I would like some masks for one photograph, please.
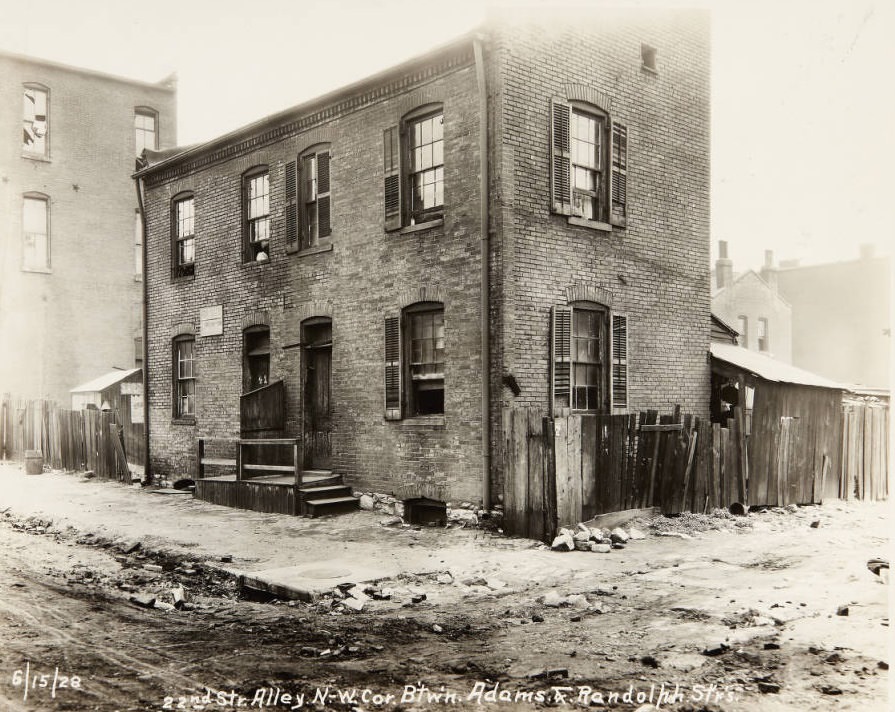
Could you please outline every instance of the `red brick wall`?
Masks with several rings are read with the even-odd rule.
[[[0,388],[27,397],[45,396],[70,405],[69,389],[118,367],[134,367],[134,337],[141,321],[142,284],[135,279],[134,235],[137,200],[132,178],[135,162],[134,107],[151,106],[159,113],[160,147],[176,144],[176,92],[163,88],[0,54],[0,127],[5,138],[0,144],[0,284]],[[49,195],[51,273],[22,272],[22,195],[32,191]],[[22,157],[22,84],[34,82],[49,87],[49,161]]]

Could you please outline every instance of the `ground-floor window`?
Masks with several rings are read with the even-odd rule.
[[[192,336],[186,336],[175,339],[174,344],[174,417],[195,417],[195,405],[196,381],[194,363],[194,349],[195,341]]]

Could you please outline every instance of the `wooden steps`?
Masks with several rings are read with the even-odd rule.
[[[331,471],[315,470],[304,470],[302,474],[302,486],[299,490],[299,505],[300,513],[312,517],[336,514],[357,510],[359,506],[359,499],[353,496],[351,488],[345,485],[341,475],[334,475]]]

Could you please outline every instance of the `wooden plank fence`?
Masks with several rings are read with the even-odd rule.
[[[846,499],[885,500],[888,494],[888,451],[889,411],[887,403],[881,401],[843,402],[842,415],[842,446],[841,469],[839,480],[839,498]]]
[[[0,404],[0,455],[4,459],[23,460],[28,449],[41,451],[45,463],[53,468],[73,471],[91,470],[100,478],[130,482],[131,477],[127,465],[128,455],[126,451],[123,430],[116,411],[81,410],[73,411],[58,407],[54,402],[43,400],[23,400],[4,395]]]

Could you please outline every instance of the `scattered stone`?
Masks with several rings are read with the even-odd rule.
[[[228,554],[220,557],[220,561],[223,563],[231,563],[233,560],[233,556]]]
[[[658,660],[652,655],[645,655],[640,658],[641,664],[654,668],[658,668],[659,664]]]
[[[830,685],[826,685],[821,687],[821,693],[828,695],[842,695],[842,690],[837,687]]]
[[[703,655],[711,657],[715,657],[723,654],[729,651],[730,647],[722,642],[718,647],[703,650]]]
[[[810,527],[813,528],[819,528],[820,524],[820,520],[815,520],[810,523]]]
[[[537,623],[545,622],[544,621],[544,617],[538,613],[534,613],[531,618],[532,622]]]
[[[438,624],[434,624],[432,627],[433,632],[438,633],[438,634],[442,633],[444,629]]]
[[[849,614],[849,606],[845,605],[846,606],[841,606],[837,608],[837,610],[836,615],[841,616],[848,616]]]
[[[137,594],[129,598],[129,601],[139,606],[146,608],[152,608],[156,602],[156,597],[150,594]]]
[[[611,545],[612,549],[623,549],[625,548],[625,544],[618,542],[613,542]]]
[[[574,608],[581,610],[589,608],[589,603],[586,597],[582,594],[573,594],[566,597],[566,603]]]
[[[772,682],[760,681],[758,684],[758,688],[761,693],[768,694],[774,694],[779,693],[780,689],[780,685]]]
[[[156,600],[154,604],[154,608],[167,611],[172,611],[176,610],[174,605],[163,601]]]
[[[589,539],[587,540],[575,540],[574,544],[576,551],[591,551],[592,543]]]
[[[568,669],[562,668],[556,668],[558,669],[540,670],[534,671],[525,676],[530,679],[552,679],[561,678],[568,679]]]
[[[183,586],[175,586],[171,591],[174,607],[179,609],[183,608],[186,601],[186,592]]]
[[[745,506],[739,502],[734,502],[729,506],[728,510],[732,515],[737,516],[745,516],[747,511]]]
[[[568,533],[563,532],[559,534],[553,541],[551,548],[556,551],[571,551],[575,549],[575,543],[573,537]]]
[[[361,587],[357,585],[355,585],[345,591],[347,596],[365,602],[369,600],[369,598]]]
[[[646,535],[638,529],[634,528],[630,528],[628,531],[629,538],[632,540],[641,540],[646,539]]]
[[[612,547],[610,544],[600,543],[591,543],[591,551],[597,553],[610,553]]]
[[[317,657],[318,653],[318,649],[314,647],[308,646],[303,646],[300,650],[300,655],[303,657]]]
[[[89,479],[93,479],[95,476],[95,472],[90,470],[87,471],[83,473],[83,478],[89,480]]]
[[[630,538],[627,532],[619,527],[612,530],[610,534],[610,538],[612,542],[621,543],[626,543]]]
[[[412,596],[411,601],[413,604],[417,604],[427,599],[426,593],[420,593]]]
[[[445,584],[443,585],[452,584],[454,580],[453,576],[449,573],[441,573],[436,577],[436,581],[440,584]]]
[[[768,642],[764,644],[764,650],[779,650],[781,646],[777,643],[773,642]]]
[[[361,600],[351,597],[343,599],[342,604],[346,607],[356,611],[361,611],[364,607],[365,601]]]
[[[656,533],[660,536],[669,537],[674,537],[688,540],[693,538],[691,536],[685,533],[679,532],[664,531],[660,531]]]
[[[567,598],[559,594],[554,590],[552,590],[543,596],[543,605],[551,607],[559,607],[567,603]]]
[[[124,554],[128,554],[132,553],[137,550],[141,547],[141,542],[136,540],[132,540],[130,541],[126,541],[121,543],[118,548]]]
[[[161,572],[164,570],[162,566],[155,564],[144,564],[143,569],[154,572]]]
[[[463,585],[471,587],[476,586],[486,586],[486,581],[483,577],[479,576],[472,576],[461,580],[461,582]]]
[[[507,587],[507,582],[497,579],[488,579],[485,584],[489,589],[493,590],[497,590]]]
[[[478,517],[475,511],[470,511],[466,509],[453,509],[448,512],[448,522],[457,523],[470,524],[474,525],[478,523]]]
[[[791,513],[794,513],[798,511],[798,506],[795,504],[790,504],[785,507],[785,510]]]
[[[889,668],[889,664],[885,661],[878,661],[877,666],[879,669],[884,670],[888,670]]]
[[[843,662],[844,658],[837,652],[834,652],[825,658],[825,662],[832,664]]]
[[[391,516],[380,520],[379,525],[383,527],[391,527],[398,526],[402,524],[402,518],[398,516]]]
[[[371,511],[375,508],[375,501],[371,496],[367,495],[362,495],[359,499],[359,504],[360,508],[364,510]]]
[[[194,603],[188,602],[184,602],[182,605],[181,610],[186,611],[190,611],[195,610],[196,607]]]
[[[581,615],[577,614],[573,615],[572,614],[569,618],[570,622],[580,622],[582,619]]]

